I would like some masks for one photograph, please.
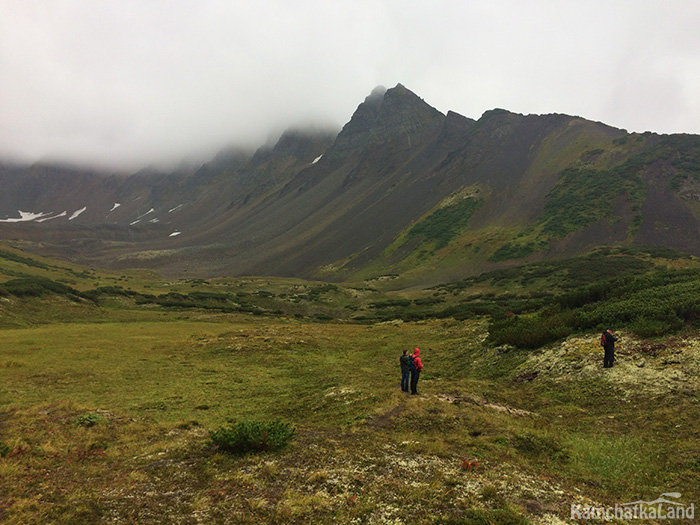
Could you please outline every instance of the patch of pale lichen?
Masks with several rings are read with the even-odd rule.
[[[700,340],[689,337],[670,338],[662,341],[652,341],[636,338],[631,334],[623,332],[617,335],[621,338],[616,347],[614,368],[603,369],[603,350],[599,343],[599,335],[593,334],[572,336],[558,344],[552,345],[532,354],[517,370],[518,374],[536,373],[538,378],[556,381],[568,381],[573,378],[595,380],[603,376],[612,385],[621,387],[622,395],[633,394],[641,387],[646,395],[659,396],[669,393],[689,390],[693,392],[700,392]]]

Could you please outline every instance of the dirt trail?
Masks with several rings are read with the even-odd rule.
[[[389,424],[392,418],[398,416],[402,413],[406,406],[406,402],[402,402],[402,403],[396,406],[387,412],[379,416],[372,419],[368,422],[368,426],[375,429],[381,429],[386,428]]]
[[[491,402],[484,398],[479,398],[467,395],[459,394],[437,394],[436,396],[438,400],[457,405],[464,403],[468,403],[487,408],[501,412],[505,412],[512,415],[521,416],[539,416],[536,413],[525,410],[512,407],[498,403]]]

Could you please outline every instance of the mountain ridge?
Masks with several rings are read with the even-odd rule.
[[[444,115],[401,84],[391,88],[375,87],[340,131],[293,128],[284,132],[275,144],[254,151],[232,148],[196,169],[176,173],[142,172],[128,176],[48,166],[19,167],[0,164],[0,238],[22,240],[27,249],[84,263],[115,268],[147,266],[172,276],[269,275],[321,278],[329,280],[362,279],[389,273],[402,275],[406,284],[462,277],[505,265],[583,253],[600,245],[653,244],[700,255],[700,136],[690,135],[631,134],[601,123],[562,114],[523,115],[500,109],[486,111],[477,121],[450,111]],[[10,222],[20,210],[39,215],[26,222]]]

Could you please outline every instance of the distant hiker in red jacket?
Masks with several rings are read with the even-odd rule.
[[[420,357],[419,358],[420,350],[416,347],[412,356],[412,358],[411,381],[410,379],[411,393],[413,395],[420,395],[417,391],[417,386],[420,374],[423,368],[422,361]]]

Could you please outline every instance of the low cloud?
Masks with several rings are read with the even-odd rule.
[[[523,113],[564,112],[634,130],[700,133],[700,108],[694,95],[700,78],[700,8],[677,2],[662,3],[639,1],[567,3],[547,1],[431,2],[406,0],[337,2],[264,0],[260,2],[172,1],[8,0],[0,5],[0,157],[31,161],[52,159],[134,170],[149,164],[174,164],[186,158],[205,160],[227,145],[257,146],[288,126],[315,123],[340,129],[360,102],[377,84],[392,86],[400,82],[443,112],[450,110],[475,118],[496,106]]]

